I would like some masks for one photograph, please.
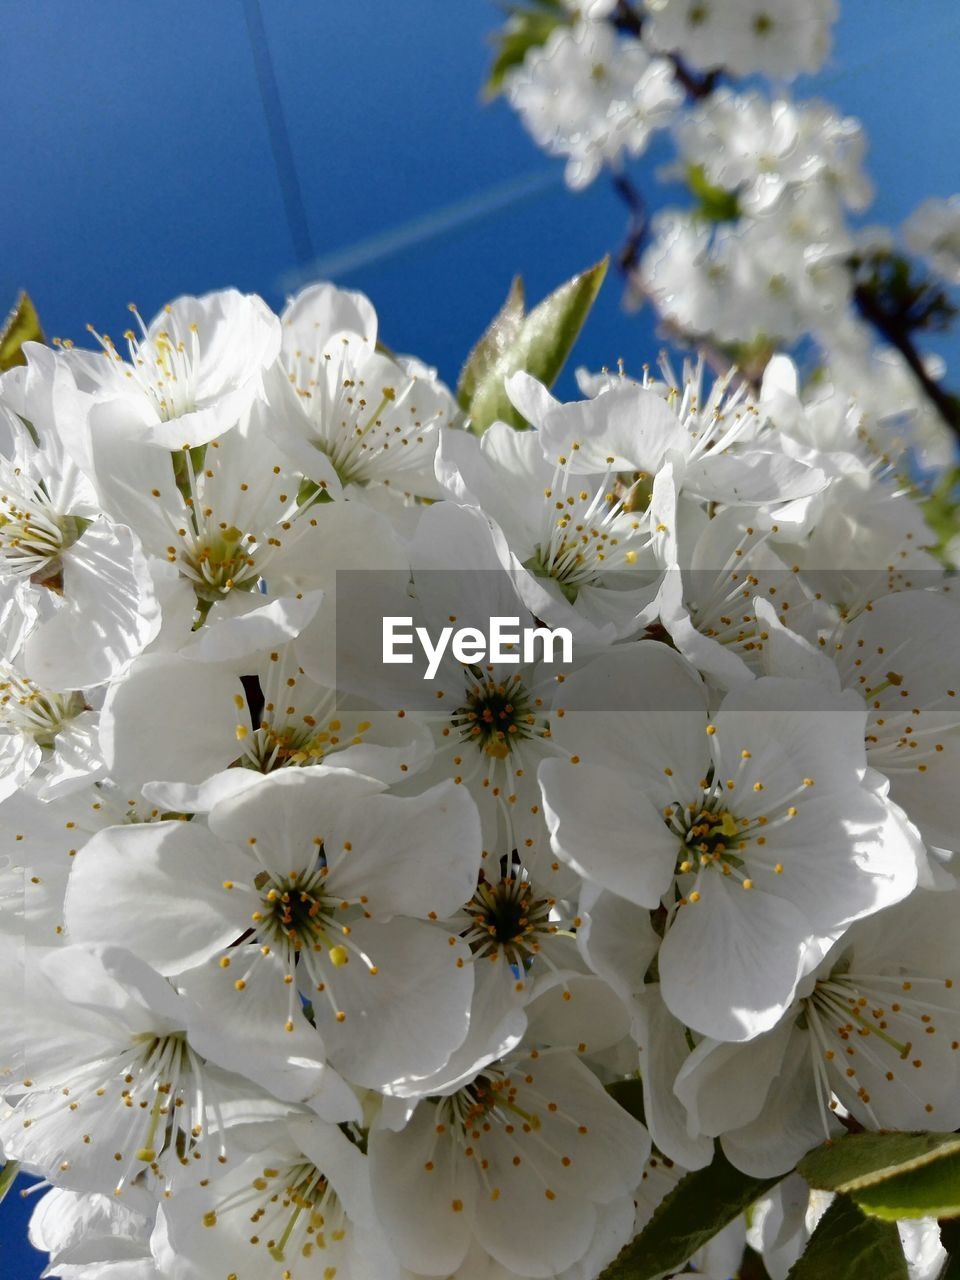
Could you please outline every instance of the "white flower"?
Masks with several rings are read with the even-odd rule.
[[[680,1070],[673,1089],[689,1111],[692,1130],[721,1138],[724,1151],[734,1164],[758,1177],[786,1172],[802,1154],[840,1128],[833,1112],[839,1104],[869,1129],[953,1129],[960,1121],[960,979],[954,976],[958,957],[952,925],[957,906],[954,893],[916,893],[906,902],[852,928],[801,986],[799,997],[776,1028],[743,1047],[703,1040]]]
[[[634,156],[644,152],[651,131],[668,123],[682,99],[682,91],[674,82],[672,69],[665,59],[652,58],[637,40],[621,40],[609,23],[589,21],[553,29],[545,44],[530,51],[521,67],[510,71],[505,80],[506,94],[537,143],[552,154],[567,156],[566,183],[577,190],[592,182],[605,163],[615,164],[624,153]]]
[[[808,331],[829,332],[848,312],[852,284],[846,260],[854,245],[835,191],[822,179],[787,190],[766,217],[721,225],[714,230],[693,214],[667,210],[652,219],[653,238],[641,258],[638,283],[643,293],[651,297],[666,319],[688,334],[712,334],[721,342],[792,341]]]
[[[47,949],[65,941],[64,900],[68,878],[77,853],[94,833],[111,824],[156,820],[160,812],[118,796],[105,778],[97,782],[59,797],[39,799],[36,785],[25,786],[3,801],[0,818],[11,849],[8,866],[2,869],[3,887],[0,891],[0,931],[23,935],[31,944]]]
[[[452,397],[430,369],[416,361],[385,355],[377,347],[377,316],[365,295],[320,283],[305,289],[289,302],[281,318],[283,338],[280,360],[267,382],[267,402],[256,410],[265,430],[281,440],[307,478],[337,496],[347,486],[385,485],[397,494],[439,497],[433,473],[433,460],[442,427],[459,413]]]
[[[761,1255],[772,1280],[786,1280],[790,1269],[800,1256],[814,1230],[835,1196],[831,1193],[811,1189],[799,1174],[790,1174],[754,1205],[747,1233],[748,1244]]]
[[[576,746],[583,763],[545,762],[539,771],[555,852],[588,879],[638,905],[661,910],[665,937],[658,956],[662,992],[669,1009],[688,1026],[721,1039],[746,1040],[775,1024],[792,999],[802,974],[852,921],[905,897],[917,885],[917,835],[865,785],[864,721],[855,701],[838,700],[814,682],[761,678],[730,693],[708,725],[706,697],[693,671],[667,647],[647,641],[610,655],[571,677],[565,687],[567,741]],[[596,715],[602,685],[614,679],[629,710]],[[643,732],[633,731],[642,712]]]
[[[637,634],[655,613],[654,601],[664,562],[663,545],[673,527],[674,492],[669,467],[659,477],[651,472],[624,485],[619,481],[617,459],[608,460],[604,441],[580,462],[576,440],[565,450],[547,453],[547,440],[541,432],[519,432],[497,422],[479,440],[466,434],[450,433],[441,444],[437,470],[450,492],[480,510],[493,527],[494,562],[511,578],[527,609],[553,626],[568,626],[576,638],[595,643]],[[661,431],[660,413],[676,428],[676,420],[657,397],[651,395],[649,407]],[[543,390],[530,378],[531,387],[513,383],[517,397],[526,403],[527,391],[539,401]],[[632,425],[643,427],[645,405],[633,404]],[[602,423],[607,419],[606,405],[591,410]],[[565,407],[588,414],[593,402]]]
[[[897,592],[867,603],[861,612],[822,631],[813,643],[790,631],[765,611],[762,617],[770,638],[762,654],[765,670],[781,675],[805,673],[819,680],[825,689],[856,691],[863,699],[867,715],[865,738],[867,763],[890,780],[890,798],[903,807],[929,845],[960,854],[953,802],[960,770],[960,678],[953,640],[960,610],[953,599],[934,590]]]
[[[0,403],[0,433],[6,437],[0,451],[0,582],[19,585],[30,597],[36,623],[26,640],[27,662],[34,677],[67,688],[95,687],[116,675],[158,635],[160,614],[147,561],[132,530],[100,516],[91,486],[63,449],[55,432],[47,429],[40,438],[35,427],[29,431],[5,403]],[[34,359],[21,386],[12,388],[7,374],[0,394],[28,409],[39,395],[35,382],[56,378],[45,359]]]
[[[148,1192],[140,1187],[128,1186],[122,1199],[98,1193],[83,1193],[55,1186],[39,1200],[30,1218],[29,1237],[32,1246],[51,1255],[49,1271],[65,1280],[161,1280],[150,1253],[150,1236],[155,1216],[155,1206]]]
[[[388,1249],[372,1209],[367,1158],[356,1143],[360,1136],[313,1119],[297,1118],[269,1135],[271,1140],[245,1161],[198,1194],[176,1196],[163,1204],[151,1245],[164,1280],[207,1280],[213,1274],[231,1274],[238,1280],[377,1280],[404,1280],[401,1268]]]
[[[760,71],[777,78],[792,78],[802,71],[814,72],[820,68],[830,49],[830,27],[837,14],[835,0],[647,0],[651,21],[643,32],[655,49],[677,52],[701,68],[723,67],[739,77]]]
[[[448,917],[472,895],[480,860],[479,822],[469,796],[449,782],[410,799],[383,795],[384,784],[349,772],[320,766],[275,773],[212,808],[206,828],[197,820],[108,829],[78,855],[68,893],[67,924],[74,938],[118,940],[163,972],[174,976],[216,957],[222,970],[221,990],[207,997],[214,1006],[235,1007],[241,1019],[248,986],[260,1002],[260,969],[271,993],[263,1017],[289,1036],[306,1025],[302,1002],[311,1000],[315,1024],[332,1064],[354,1082],[376,1088],[436,1070],[464,1038],[473,980],[468,947],[431,921]],[[100,905],[107,882],[113,907],[106,913]]]
[[[921,203],[913,212],[903,226],[904,239],[911,251],[924,257],[932,268],[944,279],[951,284],[960,283],[960,197],[955,195],[947,199],[932,197]]]
[[[369,1144],[374,1203],[388,1240],[405,1266],[424,1275],[447,1276],[462,1264],[473,1239],[501,1265],[521,1276],[553,1277],[585,1256],[597,1228],[597,1208],[627,1197],[639,1180],[650,1147],[644,1129],[608,1097],[596,1077],[570,1052],[518,1049],[448,1096],[420,1103],[408,1125],[399,1131],[373,1130]]]
[[[98,776],[104,769],[96,738],[98,714],[88,705],[82,692],[75,690],[53,690],[32,679],[19,659],[15,661],[0,660],[0,799],[5,799],[35,776],[40,798],[47,799],[81,788]]]
[[[706,396],[703,387],[704,363],[685,363],[679,384],[666,358],[661,362],[667,385],[653,383],[647,376],[642,385],[628,379],[606,381],[591,400],[556,406],[537,417],[542,447],[547,456],[561,456],[574,474],[606,468],[635,479],[630,504],[642,510],[644,488],[652,488],[651,507],[660,473],[671,463],[677,493],[706,501],[749,507],[771,507],[809,497],[825,488],[826,479],[814,462],[800,461],[785,454],[775,431],[765,430],[744,382],[734,387],[734,371],[715,380]],[[660,520],[654,531],[664,533],[661,555],[676,555],[676,529],[660,529]],[[669,504],[662,500],[657,517],[667,517]]]
[[[818,101],[794,103],[785,97],[771,100],[757,90],[739,94],[722,87],[681,118],[676,129],[679,148],[688,163],[702,167],[710,183],[736,193],[738,205],[745,212],[757,216],[772,208],[788,186],[806,183],[823,175],[834,185],[848,206],[860,210],[868,205],[872,189],[861,168],[865,142],[861,126],[854,118],[837,116],[828,104]]]
[[[310,536],[318,523],[312,494],[299,500],[300,477],[258,419],[248,419],[241,425],[192,449],[173,454],[166,448],[141,441],[113,423],[91,424],[89,469],[104,509],[134,530],[148,554],[173,564],[191,583],[206,608],[236,591],[249,591],[268,573],[275,592],[310,561],[311,552],[304,543],[317,544]]]
[[[166,306],[147,326],[131,303],[140,334],[131,329],[125,333],[126,359],[109,337],[89,328],[104,349],[101,357],[71,347],[64,357],[88,401],[89,424],[94,435],[106,430],[171,450],[189,449],[206,444],[242,421],[260,393],[262,375],[277,357],[280,344],[280,323],[259,297],[226,290],[197,297],[182,296]]]
[[[159,1194],[185,1182],[193,1184],[228,1162],[233,1151],[228,1129],[281,1114],[285,1109],[244,1080],[205,1062],[194,1050],[186,1033],[190,1007],[163,979],[127,952],[109,946],[92,951],[74,946],[46,954],[35,969],[37,957],[27,955],[26,999],[15,1037],[25,1048],[25,1076],[4,1090],[11,1105],[0,1122],[0,1141],[8,1159],[19,1159],[29,1168],[77,1190],[119,1194],[128,1183],[141,1182]]]

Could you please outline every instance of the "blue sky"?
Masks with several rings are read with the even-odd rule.
[[[296,260],[278,186],[240,0],[168,0],[156,7],[123,0],[32,0],[4,6],[0,69],[5,101],[3,225],[6,250],[0,263],[0,313],[23,286],[33,294],[48,334],[84,341],[87,321],[114,334],[126,327],[129,300],[147,316],[176,294],[235,285],[280,306]],[[560,164],[540,156],[503,103],[483,108],[478,97],[489,55],[484,41],[499,19],[492,0],[367,0],[357,7],[326,0],[262,0],[266,26],[312,241],[318,258],[346,262],[372,238],[400,243],[396,253],[336,274],[338,282],[367,291],[378,309],[384,341],[436,365],[450,382],[519,270],[533,300],[619,243],[624,222],[621,206],[602,181],[576,197],[563,190]],[[867,164],[879,190],[870,221],[898,223],[925,194],[947,195],[960,188],[960,103],[955,85],[960,12],[955,0],[845,0],[833,60],[820,76],[797,85],[798,96],[821,94],[865,122],[871,141]],[[619,282],[611,274],[581,340],[576,359],[594,367],[623,358],[634,368],[660,348],[648,313],[624,318],[619,309]],[[35,1280],[41,1269],[39,1256],[23,1245],[25,1209],[14,1195],[0,1208],[0,1272],[6,1280]],[[960,339],[941,342],[960,387]],[[437,236],[449,208],[477,216]],[[637,164],[637,179],[663,158],[663,154]],[[417,227],[430,237],[410,245]]]

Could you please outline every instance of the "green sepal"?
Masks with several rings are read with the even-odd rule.
[[[703,165],[687,165],[686,177],[688,185],[697,202],[696,213],[705,220],[714,223],[735,222],[741,217],[741,210],[736,192],[727,190],[708,181]]]
[[[45,339],[34,304],[26,292],[22,290],[15,305],[7,317],[0,332],[0,372],[4,372],[13,367],[26,364],[26,358],[22,349],[25,342],[30,341],[44,343]]]
[[[505,378],[518,371],[526,371],[548,387],[552,385],[564,364],[595,300],[606,273],[609,259],[605,259],[563,284],[525,316],[523,309],[523,285],[519,277],[514,280],[505,303],[469,356],[460,377],[457,393],[458,401],[471,420],[471,430],[480,435],[493,421],[501,420],[521,430],[528,425],[510,402],[504,387]]]
[[[542,46],[557,27],[569,23],[572,17],[557,0],[537,0],[536,7],[517,9],[511,13],[504,28],[493,37],[496,52],[489,76],[483,90],[484,97],[488,100],[495,98],[502,90],[504,80],[509,70],[521,65],[530,49]]]
[[[18,1175],[20,1167],[19,1162],[15,1161],[9,1161],[0,1168],[0,1203],[1,1203],[13,1185]]]

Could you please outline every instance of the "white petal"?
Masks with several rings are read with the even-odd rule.
[[[125,677],[110,687],[101,715],[100,743],[108,769],[117,779],[138,783],[160,779],[196,783],[223,768],[238,755],[237,724],[249,723],[243,686],[237,677],[219,668],[195,663],[174,656],[146,655],[137,660]]]
[[[674,1091],[674,1081],[689,1052],[684,1026],[668,1010],[662,999],[659,984],[649,983],[643,990],[638,1001],[636,1024],[646,1123],[654,1143],[663,1154],[690,1170],[702,1168],[710,1163],[714,1154],[714,1142],[690,1125],[683,1106]]]
[[[544,811],[554,852],[581,875],[637,905],[655,908],[672,880],[679,847],[677,838],[666,826],[661,813],[637,787],[636,779],[625,771],[616,772],[584,763],[576,765],[554,759],[542,762],[537,775],[543,792]]]
[[[355,950],[347,963],[325,974],[327,992],[313,997],[317,1024],[327,1045],[330,1060],[352,1083],[380,1089],[434,1073],[463,1041],[467,1033],[473,977],[468,948],[456,938],[425,922],[398,917],[386,922],[360,920],[351,926],[350,942]],[[347,1014],[343,1022],[335,1018],[336,1009]],[[378,970],[372,974],[360,954]]]
[[[515,409],[533,426],[539,427],[550,411],[560,407],[560,402],[553,397],[545,385],[523,370],[510,374],[504,381],[504,388]]]
[[[803,916],[788,902],[756,890],[744,891],[735,879],[711,873],[700,876],[700,900],[680,908],[660,950],[661,991],[666,1004],[682,1022],[705,1035],[732,1041],[748,1040],[775,1025],[793,997],[801,971],[809,926]]]
[[[473,1171],[452,1141],[436,1132],[437,1112],[433,1103],[422,1103],[405,1129],[400,1132],[373,1130],[369,1140],[371,1182],[376,1212],[389,1242],[405,1267],[420,1274],[447,1277],[455,1272],[467,1253],[473,1229],[477,1187]]]
[[[26,663],[32,677],[54,689],[90,688],[117,677],[160,631],[161,616],[147,562],[133,533],[126,527],[97,520],[63,555],[63,606],[41,623],[26,645]]]
[[[402,914],[424,918],[449,916],[472,897],[481,863],[482,845],[479,814],[468,791],[449,780],[413,798],[375,794],[333,815],[328,829],[326,846],[330,892],[351,899],[363,894],[370,899],[367,908],[373,915]]]
[[[251,596],[249,601],[257,606],[238,617],[220,620],[203,627],[180,651],[183,657],[202,662],[240,663],[245,673],[256,658],[297,637],[316,615],[324,594],[321,590],[295,598],[276,598],[265,604],[257,604],[257,596]]]
[[[651,476],[656,475],[670,450],[684,450],[688,440],[677,416],[657,392],[629,383],[614,387],[595,399],[563,405],[544,419],[542,430],[544,451],[553,459],[562,454],[569,455],[574,441],[579,447],[571,461],[577,471],[604,473],[609,469],[616,471],[642,471]]]
[[[174,974],[197,965],[243,934],[249,923],[249,900],[224,889],[223,884],[246,871],[244,856],[220,842],[199,823],[177,821],[113,827],[94,835],[76,857],[68,886],[65,914],[70,937],[76,942],[110,942],[128,949],[164,974]]]

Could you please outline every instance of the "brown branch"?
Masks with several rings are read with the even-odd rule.
[[[714,69],[701,76],[695,74],[678,54],[670,53],[665,55],[673,66],[676,79],[691,99],[698,100],[706,97],[713,92],[721,76],[720,69]],[[620,0],[610,17],[616,29],[639,39],[642,31],[643,17],[632,6],[629,0]]]
[[[960,399],[950,393],[929,374],[919,352],[912,339],[911,331],[901,318],[892,314],[885,309],[874,291],[865,284],[859,284],[854,288],[853,299],[862,317],[866,320],[902,355],[925,394],[937,410],[944,421],[956,435],[960,436]]]
[[[614,189],[626,205],[629,212],[628,226],[626,239],[617,256],[617,265],[624,275],[630,276],[638,265],[641,250],[645,241],[648,225],[645,203],[639,190],[624,173],[616,173],[611,177]]]

